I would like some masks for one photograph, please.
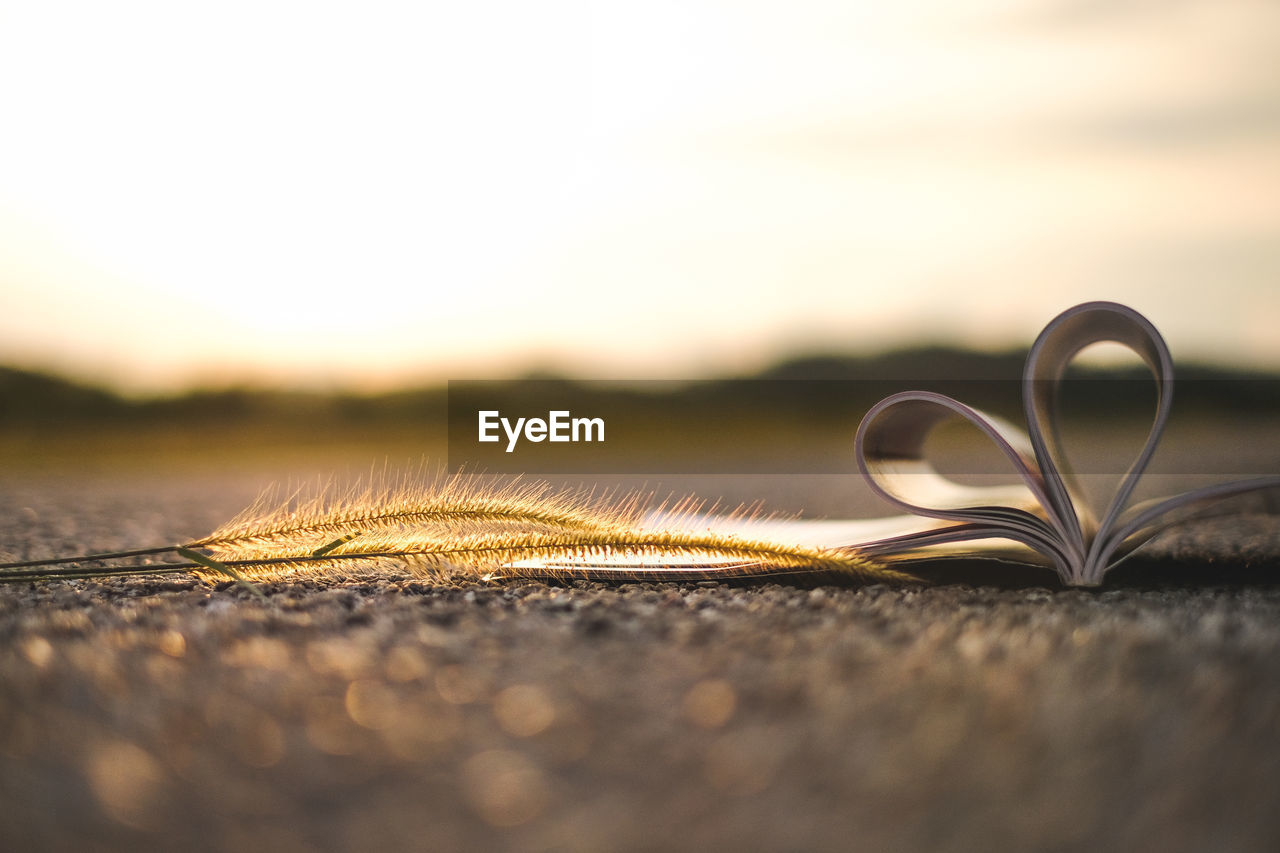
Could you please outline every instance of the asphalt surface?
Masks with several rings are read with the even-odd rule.
[[[1127,575],[1100,591],[1062,590],[1034,573],[990,578],[961,566],[926,588],[745,584],[434,584],[405,577],[266,585],[267,604],[233,586],[180,577],[0,586],[0,849],[11,850],[737,850],[1280,850],[1280,585],[1280,527],[1272,514],[1234,521],[1213,521],[1164,540]],[[0,482],[0,556],[17,558],[181,541],[207,532],[249,500],[260,483],[242,478],[111,482],[65,479]],[[783,509],[796,497],[775,489]]]

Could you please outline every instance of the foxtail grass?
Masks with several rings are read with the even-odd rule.
[[[853,549],[803,547],[728,534],[691,532],[697,525],[680,523],[703,508],[690,499],[665,507],[663,529],[643,524],[648,501],[638,494],[600,498],[521,481],[497,486],[475,476],[436,476],[391,485],[375,482],[345,494],[323,489],[286,495],[271,490],[208,536],[177,545],[0,564],[0,583],[186,573],[206,579],[227,578],[258,592],[254,582],[323,577],[407,576],[434,579],[579,578],[613,580],[646,579],[708,579],[813,573],[840,576],[855,582],[901,582],[914,578],[886,567]],[[167,556],[182,558],[182,562],[135,562]]]

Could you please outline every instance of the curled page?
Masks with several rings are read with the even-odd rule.
[[[1070,545],[1070,526],[1061,507],[1050,497],[1029,437],[1006,422],[939,394],[928,392],[902,392],[885,399],[871,409],[861,423],[855,441],[858,465],[870,488],[887,501],[914,514],[1000,532],[1001,536],[1015,541],[1050,557],[1059,570],[1073,558],[1061,551]],[[930,432],[946,421],[959,419],[979,428],[1008,461],[1023,485],[976,487],[960,485],[938,474],[925,456],[925,442]]]

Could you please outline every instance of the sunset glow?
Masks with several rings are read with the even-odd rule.
[[[822,349],[861,350],[932,340],[987,346],[1021,345],[1056,311],[1086,298],[1127,301],[1163,329],[1176,356],[1280,367],[1280,77],[1280,7],[1246,0],[1177,4],[1007,3],[765,4],[706,1],[643,4],[376,4],[230,3],[207,7],[142,2],[5,4],[0,12],[0,96],[6,124],[0,155],[0,363],[61,371],[138,391],[237,382],[369,387],[507,374],[542,367],[588,376],[676,377],[757,368],[785,354]]]

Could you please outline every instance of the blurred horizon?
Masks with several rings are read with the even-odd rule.
[[[832,0],[777,5],[690,0],[623,8],[572,0],[538,4],[230,2],[207,8],[137,1],[109,5],[59,1],[0,7],[0,90],[7,126],[0,173],[0,362],[140,396],[239,386],[380,392],[464,380],[553,373],[585,378],[699,379],[755,373],[792,358],[950,345],[990,352],[1024,348],[1057,312],[1091,298],[1125,302],[1149,317],[1166,337],[1176,362],[1280,370],[1280,77],[1280,6],[1261,0],[1047,0],[956,5],[930,0],[857,8]]]
[[[450,470],[566,476],[825,474],[855,477],[852,443],[855,427],[870,408],[890,394],[911,389],[945,394],[1012,423],[1023,423],[1021,368],[1025,353],[989,354],[934,348],[899,351],[873,358],[824,357],[784,362],[754,375],[695,381],[585,381],[548,377],[429,385],[386,392],[252,388],[191,389],[170,395],[138,397],[0,366],[0,468],[7,477],[105,474],[124,471],[323,476],[396,464],[448,464]],[[1280,409],[1280,371],[1251,373],[1185,363],[1179,371],[1173,415],[1157,468],[1161,476],[1230,478],[1275,471],[1274,424]],[[1156,388],[1143,366],[1074,368],[1060,388],[1066,433],[1077,473],[1120,474],[1151,427]],[[610,425],[607,445],[523,445],[519,456],[506,456],[502,446],[476,444],[476,414],[491,409],[516,418],[585,413]],[[950,423],[930,439],[930,453],[952,474],[1007,472],[982,433]]]

